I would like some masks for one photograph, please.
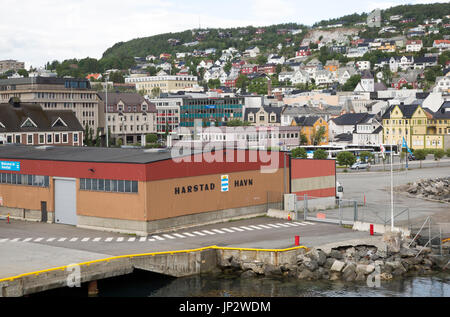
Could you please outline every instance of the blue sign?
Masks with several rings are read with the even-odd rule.
[[[221,191],[224,192],[228,192],[229,190],[229,179],[228,175],[222,175],[221,178]]]
[[[216,105],[206,105],[205,108],[208,109],[216,109]]]
[[[0,170],[7,171],[20,171],[20,162],[6,161],[0,161]]]

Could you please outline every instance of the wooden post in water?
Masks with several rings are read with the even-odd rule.
[[[88,285],[88,296],[90,297],[97,296],[99,292],[97,282],[97,280],[93,280],[95,281],[90,281]]]

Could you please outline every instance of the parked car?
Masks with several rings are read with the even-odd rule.
[[[371,164],[362,162],[358,162],[354,164],[351,167],[351,169],[355,169],[357,170],[362,169],[366,169],[371,166],[369,165]]]

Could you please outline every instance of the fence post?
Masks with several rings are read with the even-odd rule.
[[[297,195],[295,195],[294,203],[295,219],[296,220],[298,221],[299,220],[298,217],[298,204]]]
[[[357,201],[354,201],[354,221],[355,223],[358,219],[358,210]]]
[[[339,225],[342,225],[342,211],[341,200],[339,200]]]
[[[304,194],[304,219],[306,222],[307,218],[308,205],[307,202],[307,194]]]

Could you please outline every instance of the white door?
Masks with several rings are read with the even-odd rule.
[[[77,225],[76,204],[76,179],[54,179],[55,189],[55,222],[62,224]]]

